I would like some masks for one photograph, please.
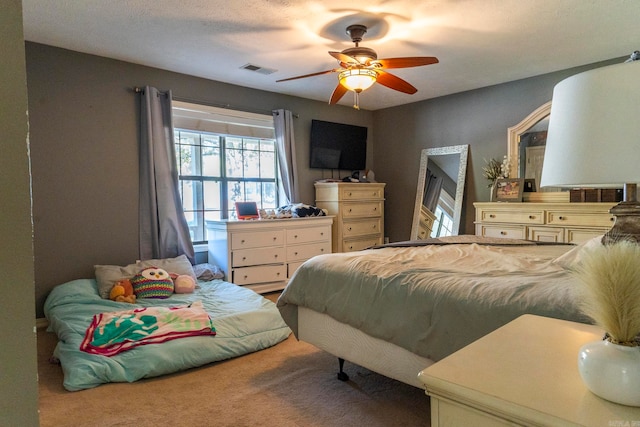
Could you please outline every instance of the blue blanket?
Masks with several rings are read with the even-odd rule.
[[[71,391],[86,389],[110,382],[129,382],[179,371],[230,358],[270,347],[287,338],[291,332],[282,319],[274,303],[251,290],[224,281],[200,282],[194,294],[176,294],[166,299],[139,299],[135,305],[100,299],[95,279],[79,279],[58,286],[52,290],[45,303],[44,310],[49,323],[49,330],[57,334],[59,341],[53,355],[60,360],[64,375],[64,387]],[[161,344],[140,346],[110,357],[87,353],[79,349],[94,316],[101,313],[122,311],[145,307],[168,307],[191,304],[196,301],[202,301],[203,306],[215,325],[217,336],[197,336],[168,341]]]

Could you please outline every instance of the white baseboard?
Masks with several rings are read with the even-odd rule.
[[[36,328],[39,329],[46,329],[48,326],[48,320],[45,318],[36,318]]]

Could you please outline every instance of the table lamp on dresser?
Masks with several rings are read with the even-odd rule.
[[[608,66],[577,74],[562,81],[554,87],[546,148],[541,180],[541,186],[580,188],[624,188],[624,200],[610,210],[616,219],[613,227],[603,238],[603,243],[607,244],[620,240],[640,241],[640,206],[637,195],[637,184],[640,180],[640,80],[640,53],[635,51],[625,63]]]

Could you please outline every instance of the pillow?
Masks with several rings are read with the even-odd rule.
[[[314,206],[301,203],[296,203],[298,204],[293,204],[284,206],[277,209],[278,213],[290,213],[292,217],[296,218],[301,217],[327,216],[328,214],[326,210]]]
[[[136,298],[168,298],[174,293],[174,283],[168,272],[161,268],[155,267],[146,267],[132,278],[131,281]]]
[[[210,281],[216,279],[224,279],[224,272],[216,265],[208,263],[204,263],[202,264],[196,264],[193,268],[198,280],[206,281]]]
[[[109,299],[110,292],[114,284],[120,280],[133,278],[137,274],[144,268],[153,266],[163,269],[168,272],[180,275],[189,275],[196,281],[196,276],[193,269],[186,255],[181,255],[175,258],[160,259],[139,261],[134,264],[130,264],[126,266],[106,265],[95,265],[94,269],[100,297],[104,299]]]
[[[552,263],[557,264],[566,269],[572,269],[576,267],[582,260],[584,256],[584,252],[590,250],[603,244],[601,242],[603,235],[600,235],[584,242],[567,252],[553,260]]]

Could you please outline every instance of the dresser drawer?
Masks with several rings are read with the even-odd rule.
[[[321,241],[328,240],[331,235],[331,226],[324,226],[322,227],[313,227],[302,229],[288,229],[286,232],[286,241],[288,245],[291,244],[303,243]]]
[[[232,267],[238,267],[251,266],[284,262],[285,258],[285,252],[284,247],[277,247],[273,248],[269,247],[270,248],[264,248],[244,249],[233,251],[231,255],[232,257]]]
[[[555,211],[551,210],[546,213],[547,217],[546,221],[548,225],[567,226],[580,226],[611,227],[614,222],[614,218],[611,214],[593,213],[587,213],[564,211],[559,210]]]
[[[382,201],[376,202],[372,201],[370,202],[348,203],[344,203],[344,208],[342,212],[342,217],[346,219],[347,218],[366,217],[378,217],[382,215],[383,210],[383,206]]]
[[[494,210],[488,209],[479,211],[478,220],[483,222],[502,223],[540,224],[544,224],[544,211],[540,210]]]
[[[257,266],[240,268],[232,270],[233,272],[232,282],[238,285],[242,285],[258,283],[263,283],[286,280],[287,273],[286,272],[286,264],[281,264],[277,265]]]
[[[343,246],[343,251],[345,252],[362,250],[373,246],[382,244],[382,237],[376,238],[373,237],[365,239],[358,239],[354,240],[354,239],[345,240],[342,242]]]
[[[476,235],[478,235],[486,237],[503,238],[526,239],[527,235],[525,226],[509,225],[494,225],[478,224],[476,230]]]
[[[254,248],[260,247],[271,246],[284,245],[284,230],[270,230],[268,231],[262,231],[246,232],[232,233],[231,238],[231,250]]]
[[[340,195],[342,200],[356,200],[379,199],[383,199],[383,188],[372,188],[358,187],[357,185],[350,188],[342,188]]]
[[[609,228],[600,228],[602,229],[594,228],[572,228],[570,227],[566,229],[566,238],[565,236],[566,243],[571,243],[578,244],[583,243],[595,237],[601,236],[607,232]]]
[[[530,240],[540,242],[545,242],[564,243],[564,233],[565,229],[558,227],[534,227],[528,227],[528,235],[527,239]]]
[[[350,237],[367,235],[381,232],[381,217],[364,220],[345,221],[342,228],[343,230],[343,237]]]
[[[324,242],[320,242],[301,245],[291,246],[287,246],[287,260],[304,260],[308,259],[317,255],[327,254],[331,253],[331,243],[328,241]]]

